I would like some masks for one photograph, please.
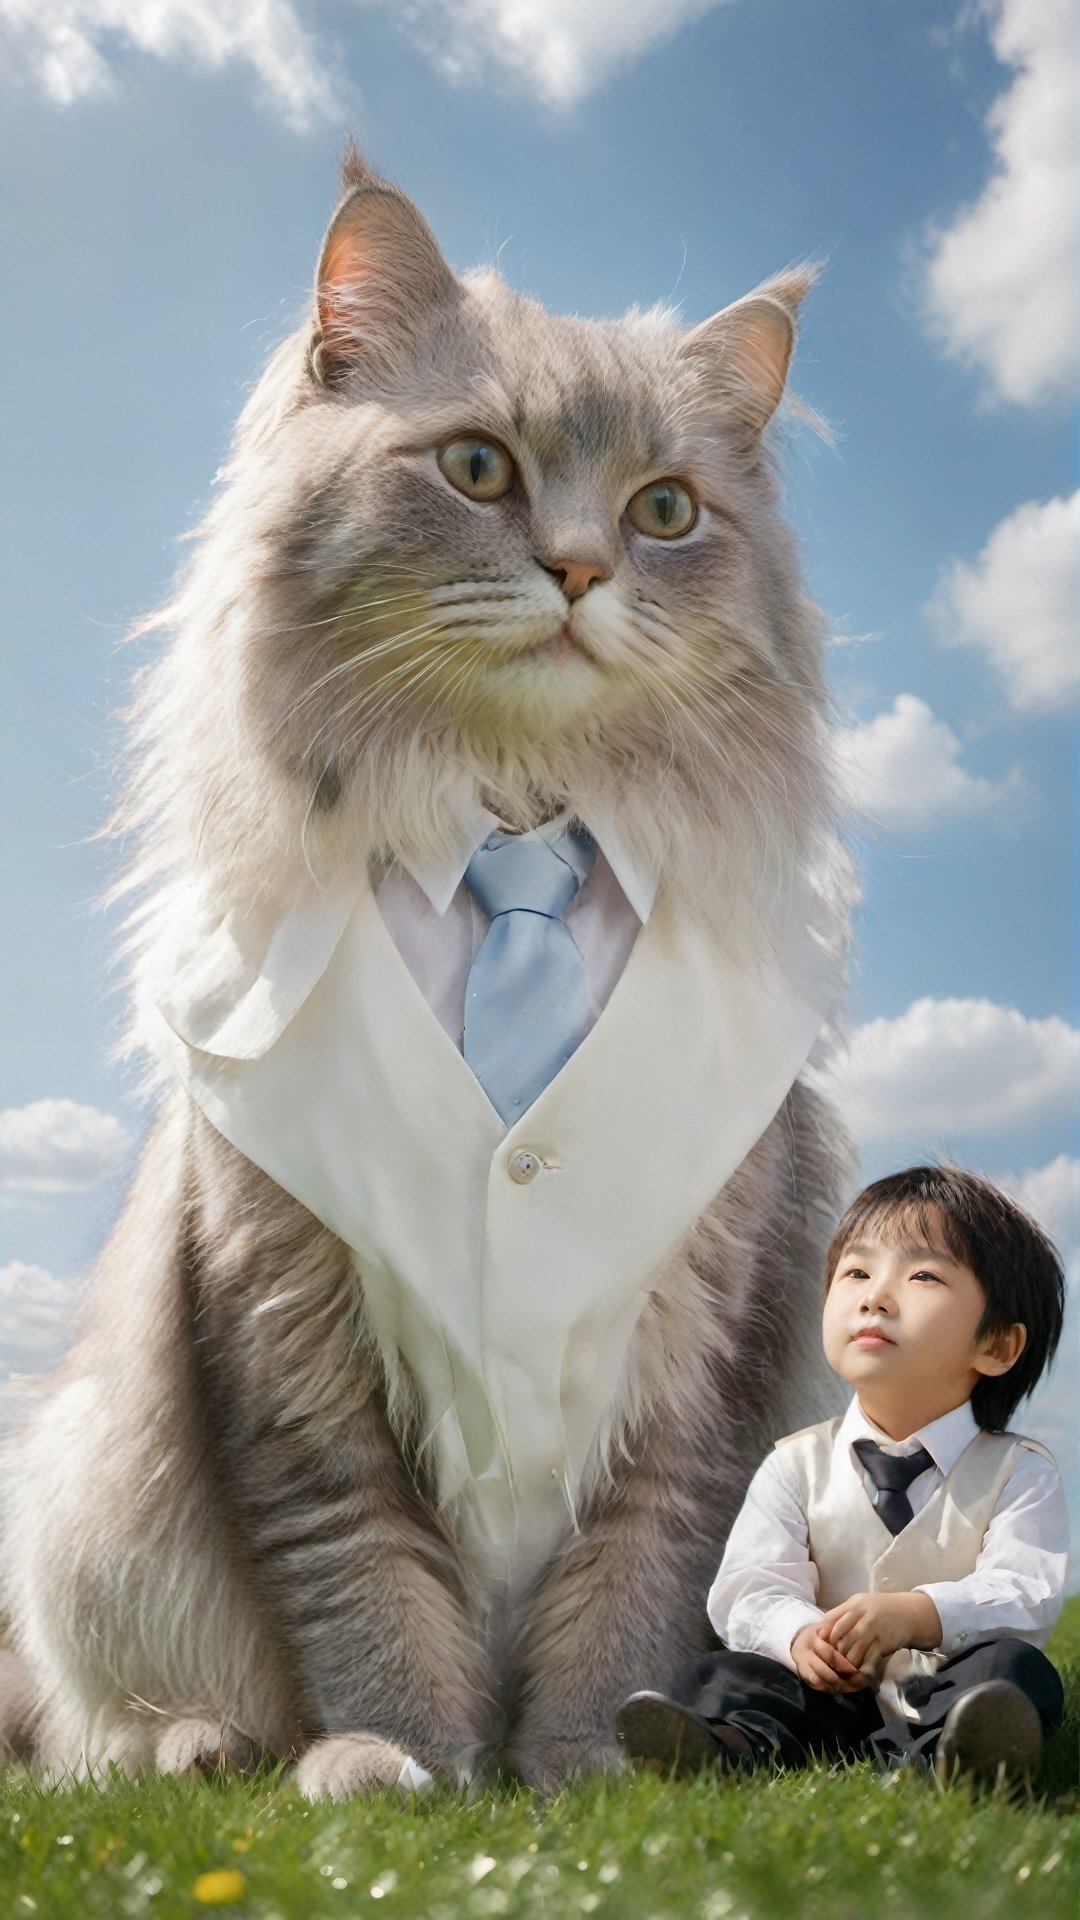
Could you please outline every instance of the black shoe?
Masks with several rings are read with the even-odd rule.
[[[1033,1777],[1043,1752],[1041,1724],[1036,1708],[1019,1687],[1005,1680],[991,1680],[972,1687],[950,1710],[944,1722],[934,1758],[935,1773],[945,1781],[961,1776],[991,1784],[1002,1779],[1010,1784]]]
[[[630,1696],[615,1712],[616,1739],[632,1759],[659,1764],[665,1770],[680,1775],[695,1774],[707,1768],[739,1771],[752,1765],[752,1750],[746,1737],[737,1729],[714,1723],[657,1691],[640,1691]]]

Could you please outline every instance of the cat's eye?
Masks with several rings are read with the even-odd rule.
[[[455,488],[476,501],[489,501],[499,498],[509,490],[514,478],[514,462],[501,446],[478,438],[469,437],[452,441],[439,450],[438,463],[443,474]]]
[[[697,519],[697,506],[688,491],[677,481],[665,479],[651,483],[637,492],[628,503],[626,512],[633,525],[641,532],[654,538],[669,539],[679,537],[691,529]]]

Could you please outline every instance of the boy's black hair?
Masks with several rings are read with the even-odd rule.
[[[1003,1431],[1020,1400],[1030,1395],[1058,1346],[1064,1313],[1064,1278],[1061,1260],[1051,1242],[1020,1206],[990,1182],[970,1172],[948,1167],[916,1166],[872,1183],[855,1198],[838,1224],[826,1254],[825,1292],[845,1249],[865,1232],[900,1229],[928,1247],[943,1239],[946,1252],[976,1275],[986,1299],[975,1339],[1004,1332],[1016,1321],[1025,1325],[1027,1337],[1021,1354],[1005,1374],[981,1377],[972,1392],[972,1410],[981,1429]]]

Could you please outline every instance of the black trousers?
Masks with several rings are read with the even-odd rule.
[[[808,1687],[791,1668],[769,1658],[726,1650],[704,1656],[678,1675],[671,1696],[711,1721],[729,1723],[745,1733],[759,1757],[799,1768],[812,1756],[856,1759],[871,1753],[886,1765],[930,1760],[947,1712],[969,1688],[992,1679],[1008,1680],[1020,1688],[1037,1708],[1045,1735],[1060,1724],[1064,1701],[1062,1685],[1054,1666],[1038,1649],[1016,1638],[986,1640],[951,1657],[935,1672],[914,1678],[903,1688],[912,1719],[884,1718],[872,1688],[839,1695]]]

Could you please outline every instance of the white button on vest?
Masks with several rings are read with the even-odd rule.
[[[532,1180],[542,1164],[539,1156],[527,1150],[517,1150],[511,1156],[508,1163],[508,1170],[511,1178],[518,1184],[525,1184]]]

